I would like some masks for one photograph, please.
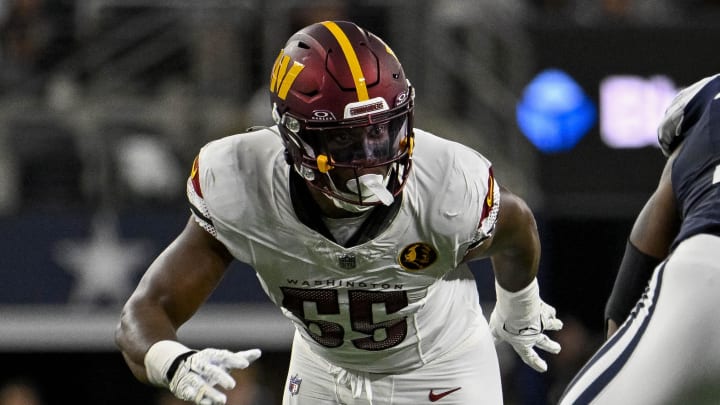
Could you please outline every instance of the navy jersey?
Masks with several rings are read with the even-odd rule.
[[[672,250],[683,240],[700,233],[708,233],[720,236],[720,77],[716,76],[705,84],[692,98],[684,108],[681,130],[684,134],[682,147],[672,167],[672,185],[682,220],[681,228],[672,245]]]

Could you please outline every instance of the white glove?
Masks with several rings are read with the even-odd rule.
[[[206,349],[196,352],[175,341],[163,340],[152,345],[146,355],[144,361],[149,381],[157,385],[168,387],[173,394],[180,399],[192,402],[198,405],[224,405],[227,399],[225,394],[213,387],[217,385],[225,389],[232,389],[236,383],[229,371],[233,369],[244,369],[261,356],[261,352],[258,348],[234,353],[227,350],[213,349]],[[178,357],[189,352],[194,352],[181,361],[173,375],[168,377],[168,371]]]
[[[556,355],[561,349],[560,345],[542,332],[546,330],[560,330],[564,323],[555,317],[557,310],[540,299],[538,281],[534,279],[528,286],[518,292],[509,292],[496,284],[497,303],[490,317],[489,325],[496,344],[503,340],[509,343],[527,365],[539,372],[545,372],[548,364],[535,352],[534,346]]]

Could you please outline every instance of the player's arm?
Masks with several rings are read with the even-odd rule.
[[[606,323],[606,334],[608,338],[614,334],[618,327],[628,316],[640,297],[650,278],[656,266],[668,256],[671,244],[679,229],[680,219],[671,182],[671,167],[680,148],[677,148],[666,163],[657,187],[640,212],[633,225],[611,294],[606,305],[605,313]]]
[[[117,344],[136,378],[144,382],[148,382],[147,375],[144,364],[145,355],[152,344],[162,340],[177,340],[177,329],[192,316],[218,284],[232,258],[224,246],[196,223],[191,217],[183,231],[153,262],[124,306],[115,336]]]
[[[529,285],[535,279],[538,270],[540,255],[540,243],[535,220],[533,214],[525,201],[504,187],[500,186],[500,206],[495,225],[490,237],[483,241],[479,245],[468,250],[464,258],[465,262],[483,258],[490,257],[492,262],[496,280],[500,286],[509,291],[518,291]]]
[[[536,370],[542,372],[547,370],[547,365],[534,350],[535,347],[553,353],[560,352],[560,345],[550,339],[543,332],[547,330],[559,330],[563,323],[555,317],[556,309],[540,300],[539,286],[536,278],[540,259],[540,245],[538,232],[533,213],[523,199],[501,186],[500,191],[500,206],[494,231],[491,237],[480,245],[467,253],[466,260],[489,256],[492,262],[496,283],[497,302],[490,319],[490,329],[496,341],[507,341],[527,364]]]
[[[494,231],[488,241],[479,247],[483,249],[469,251],[465,257],[469,258],[480,255],[491,258],[496,281],[503,288],[509,291],[518,291],[526,287],[535,279],[538,270],[540,255],[540,243],[536,224],[533,214],[525,201],[505,188],[500,186],[500,206]]]
[[[231,389],[236,384],[229,372],[233,369],[245,368],[260,356],[260,349],[253,349],[234,353],[227,350],[214,349],[192,350],[177,341],[177,329],[192,316],[219,283],[232,258],[225,247],[191,218],[182,232],[152,264],[123,308],[119,325],[116,330],[116,342],[134,375],[141,381],[168,388],[178,398],[201,405],[221,405],[226,403],[226,395],[218,388]]]

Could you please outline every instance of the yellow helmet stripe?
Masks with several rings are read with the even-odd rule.
[[[304,68],[304,65],[293,60],[293,64],[287,74],[284,78],[278,92],[278,97],[283,100],[286,98],[290,88],[296,79],[301,70]]]
[[[287,97],[289,90],[300,72],[304,67],[304,65],[294,60],[288,72],[287,67],[291,59],[281,51],[281,52],[276,60],[272,73],[270,88],[271,92],[277,92],[278,97],[283,100]]]
[[[273,68],[271,74],[270,91],[274,93],[276,90],[276,84],[279,73],[280,62],[284,54],[282,48],[276,59],[273,65]]]
[[[336,23],[329,21],[321,22],[333,35],[339,43],[347,61],[354,81],[358,98],[358,101],[365,101],[369,99],[365,78],[356,54],[349,40],[343,31]]]

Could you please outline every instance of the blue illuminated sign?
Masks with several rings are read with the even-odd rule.
[[[549,153],[565,151],[573,148],[595,123],[597,115],[595,106],[579,85],[566,73],[557,69],[549,69],[540,73],[528,84],[516,109],[518,125],[523,134],[541,151]]]

